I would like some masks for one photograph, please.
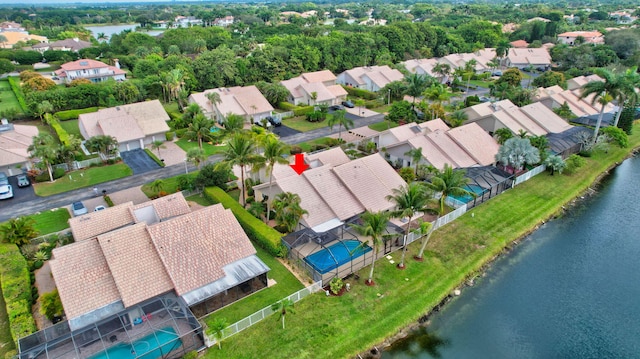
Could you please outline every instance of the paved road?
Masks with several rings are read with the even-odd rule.
[[[297,144],[303,142],[309,141],[314,139],[328,136],[334,133],[338,133],[338,129],[336,125],[332,130],[328,127],[306,132],[293,135],[281,138],[282,141],[288,144]],[[367,126],[371,124],[380,122],[384,120],[384,115],[380,114],[364,118],[355,115],[347,114],[346,117],[352,119],[354,123],[354,127],[360,127]]]

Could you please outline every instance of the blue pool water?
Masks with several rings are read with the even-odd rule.
[[[488,191],[479,186],[475,185],[465,185],[464,187],[467,191],[475,193],[478,197],[482,196],[484,192]],[[450,195],[448,196],[454,199],[455,199],[464,203],[468,203],[474,199],[474,197],[469,195],[458,196]]]
[[[210,133],[214,133],[220,131],[220,128],[216,127],[213,127],[210,129]]]
[[[163,354],[166,354],[173,350],[179,348],[182,344],[181,340],[175,340],[179,337],[173,328],[167,327],[140,339],[132,343],[121,343],[91,357],[90,359],[132,359],[136,358],[145,359],[154,359],[161,358]]]
[[[372,248],[368,246],[361,247],[361,242],[357,240],[346,240],[332,245],[308,256],[304,260],[319,273],[323,274],[337,268],[342,265],[347,263],[353,259],[357,258],[372,250]]]

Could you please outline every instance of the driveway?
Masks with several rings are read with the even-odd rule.
[[[126,164],[133,170],[133,174],[138,174],[162,168],[154,160],[150,158],[144,150],[140,149],[122,152],[120,154],[125,164]]]
[[[159,149],[160,156],[158,156],[158,149],[152,149],[151,143],[145,147],[152,151],[156,156],[164,161],[165,166],[169,166],[181,164],[183,165],[186,157],[186,152],[175,143],[173,142],[167,141],[163,143],[163,147]]]
[[[284,125],[283,125],[276,127],[272,127],[272,132],[282,138],[294,135],[300,133],[300,131],[290,128]]]
[[[12,199],[2,201],[12,201],[21,202],[28,201],[34,199],[39,198],[34,192],[33,187],[31,185],[27,187],[19,188],[17,184],[17,180],[16,176],[8,177],[9,183],[12,187],[14,196]]]

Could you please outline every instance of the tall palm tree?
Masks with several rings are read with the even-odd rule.
[[[465,62],[465,66],[464,67],[465,73],[467,76],[467,87],[466,92],[469,93],[470,81],[472,77],[474,73],[475,75],[475,67],[477,64],[477,60],[473,59],[468,60],[470,61]]]
[[[416,182],[412,182],[405,186],[393,189],[392,194],[387,196],[386,199],[395,203],[396,207],[396,210],[392,211],[391,215],[396,218],[409,218],[405,234],[401,259],[398,268],[405,269],[406,242],[411,229],[411,222],[416,214],[427,211],[427,207],[430,197],[426,187],[422,183]]]
[[[595,145],[603,117],[606,105],[615,98],[619,98],[624,87],[624,83],[621,83],[620,78],[609,70],[605,69],[596,69],[595,73],[603,79],[603,81],[593,81],[589,82],[582,87],[582,92],[579,98],[583,99],[589,96],[593,95],[591,103],[593,104],[597,102],[601,103],[601,108],[594,131],[593,137],[591,143]]]
[[[216,105],[221,103],[221,101],[220,94],[216,91],[210,91],[209,93],[208,91],[205,95],[209,102],[212,106],[212,110],[215,110]]]
[[[152,150],[157,150],[158,155],[159,159],[161,157],[160,153],[160,149],[164,149],[167,147],[164,145],[164,141],[156,140],[151,143]]]
[[[508,55],[509,50],[512,46],[507,39],[503,39],[501,40],[500,40],[496,47],[495,52],[496,52],[496,56],[499,60],[500,66],[502,63],[502,61],[504,57]]]
[[[308,214],[308,212],[300,206],[301,200],[300,196],[297,194],[288,192],[278,193],[274,200],[273,205],[276,212],[276,221],[280,226],[284,226],[287,232],[291,232],[295,229],[303,215]]]
[[[442,102],[448,99],[447,93],[448,93],[447,89],[444,85],[440,84],[432,84],[425,92],[424,94],[427,99],[440,105],[442,104]],[[435,116],[435,112],[433,109],[431,119],[433,120]]]
[[[422,222],[420,225],[420,230],[423,235],[423,239],[422,242],[421,247],[418,254],[414,258],[419,261],[422,261],[423,259],[424,252],[431,236],[435,228],[435,227],[432,223],[428,222]],[[423,234],[427,232],[426,236]]]
[[[224,334],[224,330],[228,325],[228,323],[225,318],[216,318],[210,325],[208,329],[209,334],[214,336],[215,339],[218,344],[219,349],[221,349],[221,342],[223,338]]]
[[[294,302],[287,298],[280,301],[276,303],[272,304],[271,309],[279,314],[278,319],[282,321],[282,328],[285,329],[285,317],[287,313],[295,313],[294,306]]]
[[[262,156],[266,165],[266,172],[269,176],[269,188],[271,190],[273,174],[273,169],[276,164],[288,164],[289,162],[284,157],[289,151],[288,146],[272,136],[268,136],[263,139],[261,146],[263,150]],[[271,201],[267,201],[267,214],[265,224],[269,222]]]
[[[441,81],[448,76],[451,72],[451,67],[449,64],[443,63],[438,63],[433,67],[433,71],[441,76]]]
[[[46,167],[49,174],[50,181],[53,182],[53,174],[52,165],[55,160],[57,156],[56,146],[52,136],[47,133],[42,133],[37,136],[33,137],[32,144],[28,148],[28,152],[31,154],[31,158],[38,158],[42,160]]]
[[[187,161],[188,161],[194,164],[197,168],[199,170],[201,169],[201,165],[206,161],[207,157],[204,151],[204,150],[197,148],[193,148],[189,149],[186,155],[187,155]]]
[[[354,124],[353,120],[346,117],[346,110],[339,110],[334,112],[332,117],[326,122],[332,131],[333,125],[338,125],[339,129],[339,141],[341,141],[341,135],[342,127],[344,127],[346,131],[350,129]]]
[[[227,148],[224,153],[224,161],[232,165],[237,165],[240,167],[241,177],[241,197],[243,208],[246,204],[245,178],[245,167],[258,163],[259,157],[256,153],[256,144],[254,139],[241,133],[236,133],[227,141]]]
[[[429,75],[410,74],[412,75],[407,76],[406,79],[407,86],[405,92],[405,93],[413,98],[412,109],[416,107],[415,106],[416,98],[422,95],[425,90],[429,85],[432,81]]]
[[[450,195],[459,196],[463,196],[468,195],[475,196],[475,194],[463,187],[469,183],[469,178],[465,177],[466,173],[464,170],[454,170],[450,165],[445,164],[444,169],[435,174],[431,179],[431,182],[426,182],[425,185],[432,190],[441,194],[439,214],[444,214],[444,206],[446,197]]]
[[[188,139],[194,140],[194,139],[198,141],[199,148],[202,149],[203,144],[203,140],[209,140],[212,138],[211,129],[214,125],[214,121],[201,114],[197,114],[187,128],[187,130],[184,135]]]
[[[640,87],[640,76],[636,65],[622,73],[617,75],[621,85],[620,93],[617,99],[619,109],[616,115],[615,120],[613,126],[617,127],[622,111],[623,106],[627,100],[631,100],[633,108],[638,100],[639,94],[636,88]]]
[[[108,40],[109,36],[102,32],[97,34],[96,39],[99,41],[104,41]]]
[[[411,157],[412,163],[414,163],[415,167],[415,171],[416,177],[418,174],[418,166],[420,161],[423,157],[422,147],[418,147],[420,148],[415,148],[408,151],[403,154],[407,156]]]
[[[387,224],[391,215],[389,212],[374,212],[366,211],[361,217],[363,224],[360,225],[356,224],[351,224],[351,227],[357,231],[360,234],[364,236],[370,236],[373,244],[374,252],[370,270],[369,277],[365,283],[368,285],[374,285],[373,276],[375,262],[378,256],[379,250],[383,242],[383,234],[387,228]]]

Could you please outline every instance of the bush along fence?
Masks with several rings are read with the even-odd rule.
[[[14,93],[21,108],[25,113],[29,112],[24,95],[20,87],[18,80],[14,77],[9,77],[7,78],[11,88]]]
[[[218,187],[209,187],[204,190],[205,196],[213,202],[222,204],[224,208],[231,210],[250,239],[269,252],[271,255],[279,257],[286,257],[286,248],[282,245],[281,240],[282,234],[252,215],[242,207],[239,203],[220,188]]]
[[[229,326],[223,330],[222,340],[232,336],[244,330],[268,317],[274,313],[270,305]],[[319,291],[323,290],[322,283],[318,281],[307,287],[302,289],[299,291],[294,293],[283,299],[284,300],[288,299],[295,303],[308,296]],[[217,341],[213,335],[207,334],[205,340],[207,347],[210,347],[217,344]]]
[[[79,109],[60,111],[55,113],[55,116],[61,121],[65,121],[69,120],[78,119],[79,115],[88,113],[97,112],[99,108],[97,107],[91,107],[89,108]]]
[[[2,291],[6,305],[7,314],[9,321],[9,325],[12,337],[17,346],[18,339],[33,333],[37,331],[36,325],[31,312],[32,298],[31,284],[28,266],[27,262],[20,252],[17,246],[13,244],[0,244],[0,262],[3,264],[0,267],[0,280]]]

